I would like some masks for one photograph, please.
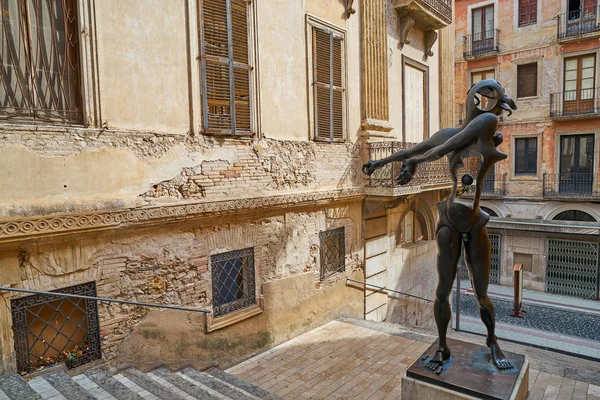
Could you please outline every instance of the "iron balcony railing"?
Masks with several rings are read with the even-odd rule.
[[[594,88],[576,90],[554,93],[550,94],[550,117],[586,116],[593,117],[600,114],[600,87]]]
[[[599,174],[595,173],[557,173],[553,174],[543,174],[543,196],[546,198],[600,198],[600,189],[598,181]]]
[[[451,183],[447,159],[445,157],[437,161],[430,163],[425,163],[418,166],[416,174],[407,186],[437,185],[442,184]],[[394,162],[386,165],[373,173],[370,177],[368,186],[373,187],[388,187],[390,188],[399,187],[395,179],[402,164],[401,162]],[[369,155],[369,160],[377,160],[385,158],[398,151],[408,149],[414,147],[417,143],[395,142],[380,142],[368,143]]]
[[[487,31],[465,36],[463,39],[463,58],[474,58],[499,52],[499,30],[497,29]]]
[[[558,19],[557,34],[558,40],[562,40],[571,38],[575,38],[580,36],[597,32],[600,34],[600,22],[599,18],[600,12],[600,5],[592,5],[581,7],[577,10],[558,15]]]
[[[506,196],[506,174],[488,174],[485,178],[482,184],[482,194],[489,196]]]
[[[420,3],[424,4],[426,8],[430,9],[435,14],[442,18],[448,24],[452,22],[452,0],[418,0]]]

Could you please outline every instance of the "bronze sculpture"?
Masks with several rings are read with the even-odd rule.
[[[439,217],[436,236],[439,251],[437,259],[438,281],[434,304],[434,313],[439,339],[437,349],[427,367],[438,374],[442,372],[444,362],[449,360],[451,353],[446,340],[447,330],[451,317],[449,298],[455,278],[462,245],[464,244],[467,265],[478,304],[481,318],[487,329],[486,345],[490,348],[492,361],[498,369],[510,369],[514,365],[504,355],[499,346],[495,334],[495,314],[494,307],[487,294],[491,259],[490,243],[486,228],[490,216],[479,208],[482,185],[477,183],[472,205],[457,201],[457,170],[463,166],[462,159],[474,156],[482,160],[475,181],[481,183],[493,165],[508,156],[496,148],[503,142],[502,134],[496,131],[499,117],[506,110],[510,116],[517,107],[512,99],[506,96],[504,88],[495,80],[484,80],[472,86],[468,93],[465,106],[466,118],[463,127],[442,129],[426,140],[409,149],[399,151],[384,159],[366,162],[363,166],[363,172],[370,175],[376,170],[391,162],[403,162],[396,180],[399,185],[406,185],[412,179],[418,164],[438,160],[444,156],[448,157],[453,184],[452,192],[446,200],[438,203]],[[462,184],[470,185],[473,179],[470,175],[463,175]]]

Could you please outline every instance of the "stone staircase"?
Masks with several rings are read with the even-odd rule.
[[[40,399],[59,400],[171,400],[213,399],[232,400],[252,399],[256,400],[269,399],[278,399],[262,389],[215,368],[202,372],[189,368],[176,372],[161,367],[145,374],[134,368],[112,373],[102,367],[95,367],[80,374],[71,376],[65,370],[49,371],[45,374],[36,376],[28,381],[16,373],[0,374],[0,400],[36,400]]]

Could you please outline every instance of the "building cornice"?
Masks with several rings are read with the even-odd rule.
[[[16,242],[44,237],[61,236],[77,233],[110,230],[131,227],[154,225],[203,218],[263,211],[286,209],[292,207],[301,207],[330,204],[334,202],[354,200],[361,200],[365,197],[364,188],[356,187],[352,188],[284,194],[280,195],[215,201],[201,201],[181,203],[173,205],[148,206],[110,211],[94,211],[78,213],[55,214],[35,217],[4,219],[0,219],[0,243]]]

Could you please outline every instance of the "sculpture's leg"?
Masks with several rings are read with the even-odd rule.
[[[456,273],[457,262],[460,256],[461,246],[461,238],[459,233],[445,226],[441,226],[438,230],[436,238],[438,246],[437,268],[438,272],[438,284],[434,304],[434,315],[438,333],[438,348],[429,363],[428,368],[433,371],[440,373],[443,367],[443,362],[449,359],[451,353],[446,341],[447,331],[451,318],[451,306],[449,301],[449,297],[452,291],[453,283]]]
[[[490,348],[493,362],[496,367],[500,369],[508,369],[513,367],[512,362],[505,357],[498,344],[495,334],[495,312],[493,304],[487,293],[489,282],[491,259],[491,252],[489,239],[485,225],[478,223],[468,235],[465,245],[466,262],[470,273],[474,292],[477,298],[481,319],[487,329],[487,335],[486,344]]]

